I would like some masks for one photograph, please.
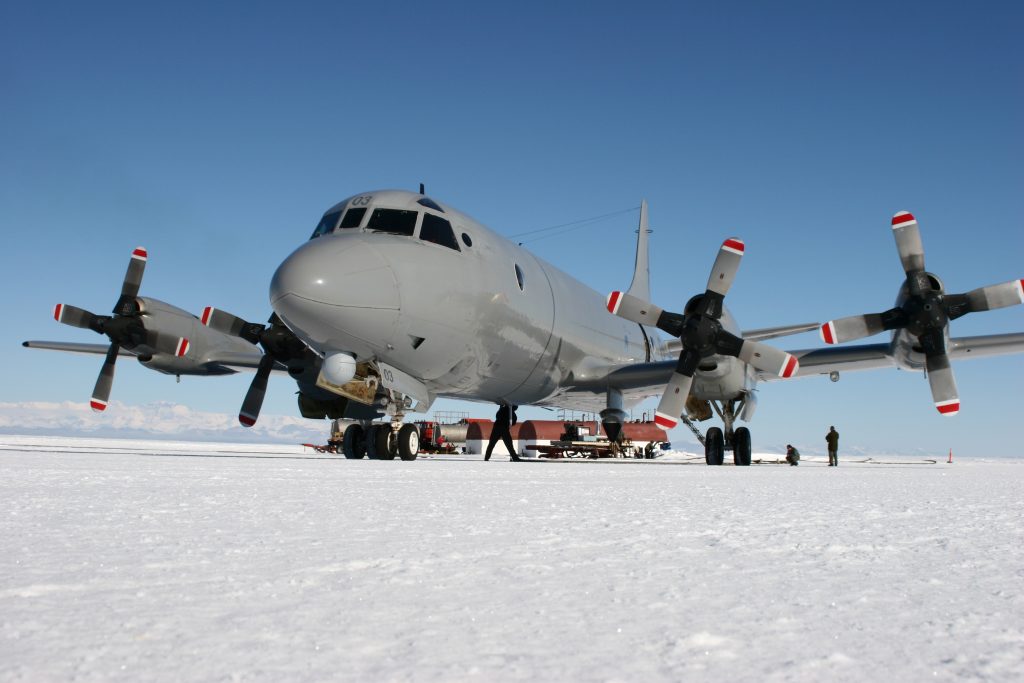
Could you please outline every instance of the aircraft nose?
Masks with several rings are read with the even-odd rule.
[[[324,236],[304,244],[282,262],[273,276],[270,288],[270,302],[274,310],[293,331],[317,351],[342,350],[368,356],[372,355],[390,340],[396,327],[400,308],[399,290],[394,271],[382,253],[359,236]]]

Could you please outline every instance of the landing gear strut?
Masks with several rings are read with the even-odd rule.
[[[730,400],[725,402],[708,401],[722,420],[724,429],[712,426],[702,438],[699,431],[685,414],[681,419],[695,434],[705,447],[706,464],[710,466],[724,465],[725,450],[733,451],[733,463],[737,466],[750,466],[752,461],[752,445],[750,431],[745,427],[734,428],[736,417],[743,407],[743,401]]]

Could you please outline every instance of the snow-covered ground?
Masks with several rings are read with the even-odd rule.
[[[510,463],[506,460],[427,458],[414,462],[348,461],[291,446],[261,446],[0,436],[0,681],[103,680],[346,680],[363,681],[644,680],[1023,680],[1024,666],[1024,459],[938,463],[894,459],[829,468],[813,457],[796,468],[777,465],[709,468],[678,455],[652,462]]]

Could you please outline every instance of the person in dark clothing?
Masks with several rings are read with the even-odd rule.
[[[485,454],[485,461],[489,460],[493,450],[499,439],[503,442],[511,457],[511,461],[520,461],[511,437],[510,426],[517,423],[516,406],[510,406],[506,404],[501,404],[497,412]]]
[[[786,460],[791,466],[798,466],[800,457],[799,451],[793,446],[787,443]]]
[[[830,426],[830,431],[826,434],[826,438],[829,460],[829,466],[838,466],[838,449],[839,435],[834,426]]]

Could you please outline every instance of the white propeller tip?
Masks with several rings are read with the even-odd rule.
[[[895,229],[907,227],[918,224],[914,216],[910,212],[902,211],[895,214],[892,219],[892,228]]]
[[[609,312],[616,315],[622,302],[622,291],[613,291],[608,296],[606,304]]]
[[[673,429],[678,424],[678,420],[659,412],[656,412],[654,421],[656,425],[666,431]]]
[[[723,250],[742,256],[744,253],[745,246],[743,241],[738,238],[729,238],[724,241],[721,248]]]

